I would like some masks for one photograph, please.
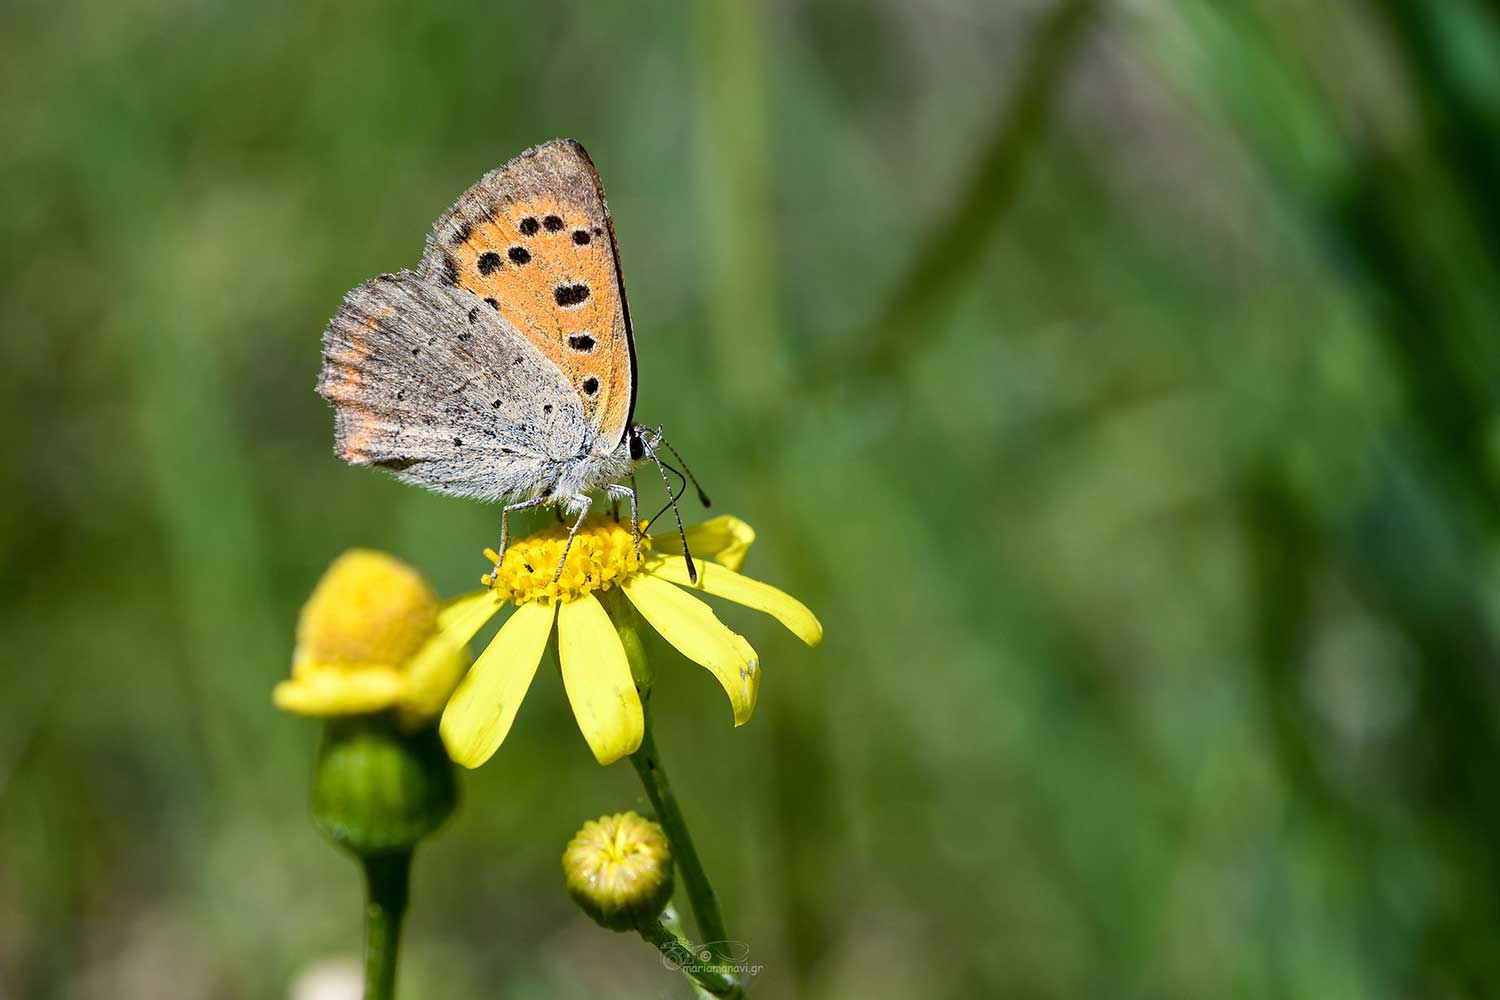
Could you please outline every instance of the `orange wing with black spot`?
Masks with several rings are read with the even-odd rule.
[[[635,392],[635,358],[628,311],[611,220],[598,174],[584,148],[574,140],[558,139],[529,149],[475,183],[435,225],[423,255],[423,273],[432,280],[466,289],[486,300],[543,352],[578,393],[588,423],[597,433],[596,453],[612,451],[620,444],[632,418]]]

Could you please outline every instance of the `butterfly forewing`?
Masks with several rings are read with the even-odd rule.
[[[555,140],[527,151],[475,183],[435,225],[423,258],[423,274],[432,280],[467,290],[486,302],[540,350],[577,394],[587,422],[597,435],[594,450],[608,452],[618,446],[631,419],[634,393],[634,362],[628,313],[610,218],[598,175],[582,146],[570,140]]]

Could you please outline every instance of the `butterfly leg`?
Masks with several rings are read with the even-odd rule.
[[[633,483],[629,486],[618,484],[606,484],[605,489],[610,496],[616,512],[616,521],[618,521],[618,511],[619,501],[622,497],[629,499],[632,537],[634,543],[636,558],[640,558],[640,538],[636,491]]]
[[[547,501],[547,497],[539,497],[529,500],[507,505],[502,508],[501,527],[501,535],[497,558],[494,571],[497,575],[506,551],[508,543],[508,517],[510,513],[540,506]]]
[[[587,495],[580,493],[568,498],[564,503],[567,513],[571,514],[576,511],[578,515],[571,528],[565,545],[563,554],[559,562],[553,580],[554,584],[559,579],[575,536],[592,507],[593,499]]]

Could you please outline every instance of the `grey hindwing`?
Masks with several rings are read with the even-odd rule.
[[[336,407],[336,452],[349,463],[386,467],[400,479],[444,493],[491,500],[533,495],[548,490],[560,464],[579,454],[588,430],[577,395],[552,363],[486,301],[462,289],[440,285],[408,270],[369,281],[348,293],[325,333],[323,368],[317,390]]]

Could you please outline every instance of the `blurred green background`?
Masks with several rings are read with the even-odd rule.
[[[0,503],[0,997],[339,997],[309,985],[360,946],[359,875],[312,830],[305,800],[317,725],[273,711],[268,691],[288,670],[296,609],[330,559],[347,546],[381,546],[422,567],[447,594],[474,586],[499,527],[495,509],[430,495],[331,457],[331,413],[313,393],[322,327],[350,286],[415,262],[432,220],[484,171],[550,136],[582,139],[604,175],[620,239],[640,354],[639,417],[666,425],[718,504],[760,531],[746,571],[799,595],[822,616],[828,641],[810,652],[768,620],[724,610],[760,649],[766,678],[756,719],[737,731],[713,678],[660,648],[659,739],[762,997],[1468,997],[1500,994],[1500,571],[1500,13],[1482,0],[875,2],[548,4],[10,1],[0,15],[0,381],[5,487]],[[630,767],[594,764],[554,676],[540,676],[503,751],[466,781],[462,812],[419,856],[402,976],[407,997],[682,997],[686,990],[639,941],[592,927],[564,896],[556,858],[581,819],[644,802]]]

